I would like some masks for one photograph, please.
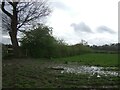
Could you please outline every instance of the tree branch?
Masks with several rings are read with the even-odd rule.
[[[9,4],[13,6],[14,6],[12,2],[8,1]]]
[[[11,18],[12,18],[12,15],[7,11],[6,11],[4,7],[5,7],[5,2],[3,0],[1,7],[2,11]]]

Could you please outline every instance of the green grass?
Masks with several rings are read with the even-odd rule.
[[[69,74],[67,73],[63,74],[58,70],[54,70],[50,68],[47,67],[52,66],[54,66],[63,64],[67,64],[69,65],[69,62],[78,62],[81,64],[100,65],[106,66],[111,65],[109,66],[117,65],[117,55],[115,54],[85,54],[87,55],[82,55],[78,56],[63,58],[56,58],[55,60],[43,59],[19,59],[3,60],[2,77],[2,87],[5,88],[75,88],[81,88],[82,86],[89,87],[94,87],[111,86],[113,87],[119,85],[118,81],[119,81],[120,78],[118,77],[106,76],[108,77],[102,76],[99,78],[95,77],[97,76],[91,76],[89,79],[89,75],[85,74],[77,74],[79,75],[73,74]],[[68,62],[68,63],[64,63],[64,62]]]
[[[3,61],[3,80],[2,85],[3,83],[3,88],[81,88],[82,86],[89,87],[95,87],[110,86],[114,86],[112,87],[119,85],[118,83],[119,79],[118,77],[107,76],[109,77],[102,76],[99,78],[95,77],[97,76],[91,76],[89,79],[89,75],[85,74],[77,74],[79,75],[73,74],[62,74],[58,71],[48,68],[49,64],[51,66],[55,65],[59,65],[60,64],[52,61],[42,60],[29,59],[25,60],[18,59],[14,60],[9,60]]]
[[[89,54],[86,54],[74,56],[62,58],[57,58],[53,60],[58,61],[73,62],[78,62],[80,64],[85,65],[89,65],[104,66],[118,66],[118,54],[100,54],[93,53]]]

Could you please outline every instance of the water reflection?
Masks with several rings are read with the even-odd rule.
[[[103,68],[105,67],[90,66],[66,66],[60,65],[62,66],[58,66],[54,68],[63,68],[63,70],[61,70],[61,73],[69,73],[82,74],[80,73],[85,74],[87,74],[85,73],[92,75],[90,76],[96,75],[97,77],[101,77],[101,75],[108,76],[109,75],[116,76],[120,76],[119,73],[119,71],[112,71],[108,70],[108,71],[104,69],[108,68],[106,69],[116,68],[114,67],[109,67]]]

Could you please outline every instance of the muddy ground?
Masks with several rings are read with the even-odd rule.
[[[62,61],[60,62],[55,62],[54,60],[42,59],[14,59],[10,60],[3,60],[3,65],[2,63],[3,68],[2,78],[2,84],[3,88],[118,88],[118,87],[120,84],[119,82],[120,78],[118,74],[118,72],[118,68],[117,67],[105,68],[100,68],[96,69],[96,66],[82,66],[77,62],[67,62],[67,63]],[[117,73],[117,74],[109,74],[111,73],[105,74],[101,74],[100,70],[101,71],[113,72]],[[87,71],[84,70],[89,70]]]

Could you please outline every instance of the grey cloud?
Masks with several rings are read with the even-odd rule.
[[[106,26],[101,26],[97,28],[97,32],[101,33],[108,32],[106,33],[114,34],[115,32],[113,30]]]
[[[92,31],[88,25],[87,25],[83,22],[77,24],[73,23],[71,25],[74,29],[76,32],[83,32],[92,33]]]
[[[57,1],[53,1],[55,2],[51,2],[51,5],[59,9],[68,10],[70,9],[70,7],[59,1],[60,2]]]

